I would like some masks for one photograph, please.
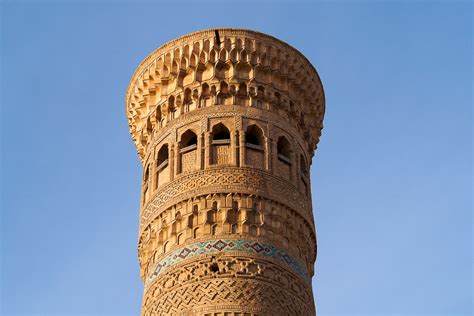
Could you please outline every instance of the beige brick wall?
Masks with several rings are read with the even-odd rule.
[[[195,149],[193,150],[182,154],[181,167],[182,173],[184,173],[192,171],[196,169],[198,163],[197,160],[197,150]]]
[[[162,186],[164,184],[168,182],[169,182],[170,176],[170,169],[169,165],[162,169],[158,172],[158,188]]]
[[[276,166],[276,170],[278,170],[279,176],[287,180],[291,180],[290,179],[291,166],[288,164],[278,159],[277,158]]]
[[[265,152],[246,147],[245,149],[246,151],[246,164],[255,167],[264,169],[264,153]]]

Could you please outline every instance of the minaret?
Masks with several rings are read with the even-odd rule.
[[[299,51],[274,37],[253,31],[240,29],[210,29],[189,34],[166,43],[144,59],[132,77],[126,96],[126,108],[131,134],[143,166],[138,252],[144,288],[142,315],[204,315],[208,316],[281,315],[316,315],[311,283],[317,249],[311,198],[309,169],[321,132],[325,106],[324,92],[317,71]]]

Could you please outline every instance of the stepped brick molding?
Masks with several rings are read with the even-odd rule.
[[[316,315],[311,283],[317,251],[315,229],[312,209],[309,170],[312,158],[321,134],[325,105],[323,88],[316,70],[299,51],[276,38],[254,31],[239,29],[210,29],[185,35],[161,46],[144,60],[133,75],[126,94],[126,109],[131,134],[143,166],[142,190],[138,250],[141,274],[145,285],[141,315]]]

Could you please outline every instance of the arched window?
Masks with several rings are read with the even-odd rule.
[[[215,125],[212,130],[212,140],[213,144],[226,143],[230,143],[230,134],[229,130],[226,126],[221,123],[220,123],[216,125]]]
[[[263,149],[263,131],[256,125],[250,125],[247,129],[246,133],[245,138],[246,145],[255,149]]]
[[[229,130],[224,124],[220,123],[212,127],[212,137],[211,160],[211,164],[226,164],[230,163],[230,143],[231,143]]]
[[[168,157],[169,153],[167,144],[166,144],[162,146],[158,153],[157,160],[157,170],[159,171],[167,167],[169,162]]]
[[[245,162],[247,165],[262,169],[265,167],[265,159],[263,143],[264,143],[264,138],[262,129],[255,125],[250,125],[247,129],[245,135]]]
[[[180,159],[179,163],[178,173],[183,172],[188,172],[194,170],[199,166],[199,162],[197,160],[197,154],[196,156],[197,148],[197,136],[192,130],[188,130],[181,136],[181,140]]]
[[[156,173],[155,190],[163,184],[169,181],[169,161],[168,157],[169,153],[167,144],[164,144],[160,149],[158,152],[156,164]]]
[[[181,144],[182,150],[187,148],[188,147],[197,145],[197,136],[193,131],[189,130],[187,130],[181,137]]]
[[[277,156],[279,160],[288,164],[291,164],[291,152],[292,154],[291,146],[288,140],[283,136],[282,136],[278,138],[277,147]]]

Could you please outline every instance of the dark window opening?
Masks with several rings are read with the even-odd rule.
[[[181,137],[181,151],[187,151],[195,149],[197,146],[197,136],[193,131],[189,130],[187,130]]]
[[[278,159],[289,164],[291,164],[291,146],[288,140],[284,137],[280,137],[278,140],[277,145],[277,153]]]
[[[214,145],[215,144],[220,144],[218,143],[226,144],[230,142],[230,134],[229,129],[225,126],[220,123],[215,126],[214,127],[212,131],[213,135],[212,140]]]
[[[158,153],[157,162],[158,170],[160,170],[164,168],[168,165],[168,145],[166,144],[162,146]]]
[[[262,146],[263,144],[263,133],[261,129],[255,125],[252,125],[247,128],[247,131],[245,137],[245,141],[246,143],[251,145]]]

